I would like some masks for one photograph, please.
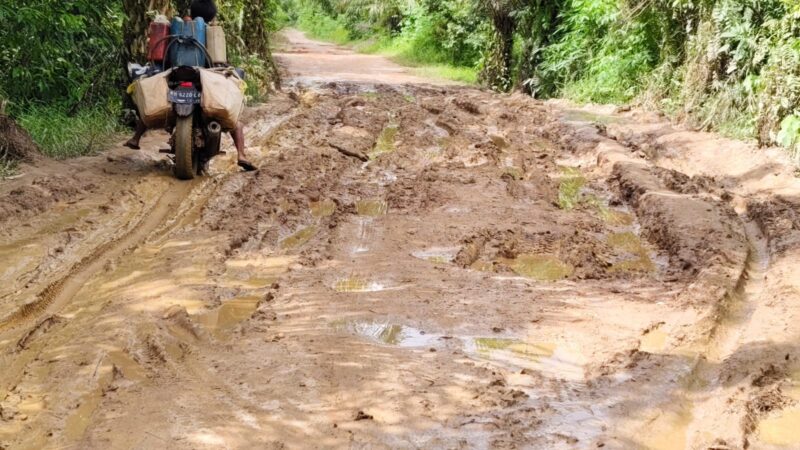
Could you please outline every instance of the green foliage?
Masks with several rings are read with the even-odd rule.
[[[4,157],[0,157],[0,180],[10,177],[16,173],[16,168],[17,164],[15,162],[8,159]]]
[[[344,24],[338,19],[326,13],[322,5],[314,2],[307,2],[300,7],[296,24],[299,28],[309,33],[310,37],[340,44],[344,44],[351,41],[351,37],[350,33]]]
[[[112,2],[98,2],[91,0],[3,0],[0,4],[0,64],[0,87],[14,104],[57,102],[71,107],[105,101],[105,97],[115,86],[121,73],[120,56],[121,22],[119,6]]]
[[[43,153],[48,156],[60,159],[92,154],[106,147],[120,137],[121,128],[117,119],[118,111],[109,108],[97,107],[79,111],[72,115],[62,107],[56,106],[29,106],[19,117],[18,123],[28,131]]]
[[[354,0],[298,0],[296,26],[308,33],[311,37],[341,44],[353,43],[359,51],[384,54],[403,64],[415,67],[422,73],[469,83],[476,82],[477,67],[486,44],[486,37],[491,31],[486,20],[472,10],[473,0],[452,0],[441,2],[437,0],[402,1]]]
[[[794,114],[787,116],[782,120],[779,133],[777,135],[776,139],[779,144],[791,150],[792,153],[796,159],[800,159],[800,117],[799,117]]]
[[[30,132],[45,154],[61,158],[93,153],[116,137],[119,130],[117,123],[127,80],[123,69],[126,56],[143,55],[145,44],[144,34],[153,9],[162,12],[186,10],[190,0],[116,0],[108,1],[82,0],[1,0],[0,5],[0,91],[0,110],[4,109],[8,100],[8,113]],[[269,50],[269,32],[277,30],[291,19],[287,13],[294,4],[291,0],[229,0],[217,2],[228,34],[230,60],[244,67],[250,76],[248,85],[251,98],[261,99],[278,78]]]

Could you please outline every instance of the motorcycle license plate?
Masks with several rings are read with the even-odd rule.
[[[191,88],[192,89],[187,89],[183,89],[169,90],[169,94],[168,98],[171,103],[176,104],[200,104],[201,100],[201,94],[198,90]]]

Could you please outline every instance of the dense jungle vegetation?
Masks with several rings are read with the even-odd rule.
[[[799,154],[800,142],[800,0],[235,0],[219,0],[220,16],[228,30],[233,62],[246,68],[252,77],[250,95],[259,98],[278,77],[269,50],[270,33],[290,22],[319,38],[355,45],[363,51],[386,53],[405,64],[421,66],[441,76],[483,84],[499,91],[522,90],[538,98],[565,97],[573,100],[636,105],[657,109],[698,128],[716,130],[741,138],[757,139],[763,145],[781,144]],[[120,131],[126,81],[123,66],[129,60],[142,62],[147,24],[156,11],[168,14],[187,10],[189,0],[3,0],[0,4],[0,114],[8,114],[30,132],[45,154],[61,158],[93,152]],[[8,166],[0,154],[0,170]]]
[[[405,63],[449,68],[438,73],[461,80],[476,81],[502,91],[521,89],[539,98],[564,97],[579,101],[625,104],[632,103],[661,111],[701,129],[717,130],[736,137],[757,139],[762,145],[782,144],[797,153],[800,119],[800,0],[297,0],[291,19],[314,36],[342,43],[353,42],[364,51],[383,52]]]
[[[114,0],[108,1],[80,0],[1,0],[0,5],[0,91],[0,114],[8,114],[30,133],[45,154],[56,157],[68,157],[91,153],[109,143],[123,130],[121,118],[125,103],[123,95],[128,82],[125,67],[127,61],[146,62],[146,28],[157,12],[170,15],[187,13],[190,0]],[[277,77],[269,49],[269,38],[284,16],[278,0],[225,0],[219,2],[220,16],[229,37],[229,54],[234,64],[245,67],[250,75],[249,94],[254,97],[262,96]],[[7,171],[11,163],[5,154],[0,154],[0,172]]]

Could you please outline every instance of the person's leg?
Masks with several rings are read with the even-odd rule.
[[[230,133],[237,151],[238,165],[247,171],[253,171],[258,169],[246,159],[245,149],[244,127],[240,122]]]
[[[147,130],[146,125],[140,120],[142,119],[137,119],[135,133],[133,137],[125,143],[126,147],[136,150],[140,150],[140,140]]]

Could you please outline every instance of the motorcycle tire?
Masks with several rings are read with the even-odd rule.
[[[193,116],[186,117],[178,117],[175,129],[175,174],[178,179],[185,180],[189,180],[194,179],[197,169],[195,165],[195,156],[193,150]]]

